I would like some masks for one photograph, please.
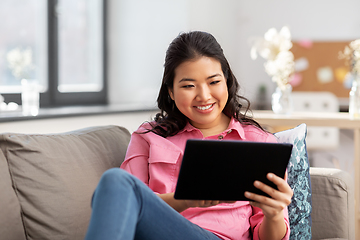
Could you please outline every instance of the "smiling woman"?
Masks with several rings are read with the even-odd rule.
[[[228,99],[227,87],[226,80],[222,71],[220,62],[213,58],[205,57],[197,58],[199,59],[187,61],[181,64],[176,68],[173,89],[169,88],[169,92],[171,99],[175,101],[176,106],[189,120],[192,125],[199,129],[203,129],[205,131],[216,126],[217,130],[224,131],[227,127],[230,121],[229,117],[222,113]],[[213,135],[210,131],[205,135]]]
[[[86,239],[223,239],[243,240],[254,239],[288,239],[290,231],[287,209],[292,197],[292,191],[286,180],[273,174],[268,174],[266,178],[276,185],[277,189],[259,181],[254,182],[255,187],[267,193],[269,197],[261,196],[255,193],[245,192],[245,196],[252,202],[242,201],[232,202],[228,199],[217,200],[213,199],[174,199],[174,193],[187,140],[191,139],[272,142],[276,142],[275,137],[262,129],[260,125],[239,111],[244,107],[240,104],[248,100],[238,95],[239,85],[224,55],[222,48],[213,36],[205,32],[195,31],[181,34],[172,41],[166,53],[164,73],[158,98],[158,106],[160,111],[152,122],[144,123],[132,135],[125,159],[120,169],[110,170],[104,173],[94,194],[92,206],[93,210]],[[235,161],[248,161],[241,157]],[[248,103],[244,108],[246,113],[249,108]]]
[[[192,33],[179,35],[170,45],[167,51],[165,59],[163,79],[157,101],[160,112],[155,119],[157,125],[151,130],[164,137],[175,135],[179,131],[184,128],[188,121],[194,121],[186,114],[179,110],[184,107],[179,99],[185,98],[188,95],[192,94],[193,101],[187,105],[197,109],[188,108],[188,113],[194,113],[198,120],[193,122],[201,121],[206,124],[206,117],[201,120],[198,117],[207,115],[223,124],[226,122],[225,116],[229,118],[233,117],[244,124],[254,125],[262,129],[258,123],[246,115],[251,103],[245,97],[238,95],[240,86],[230,67],[221,47],[212,35],[201,32],[190,32]],[[177,92],[183,92],[177,100]],[[222,113],[216,117],[212,113]],[[218,125],[219,129],[225,127],[222,125]],[[208,108],[208,111],[201,111]]]

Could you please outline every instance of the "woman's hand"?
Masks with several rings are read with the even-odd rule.
[[[259,181],[254,181],[254,186],[259,189],[268,194],[271,198],[249,192],[245,192],[245,196],[250,199],[255,202],[250,202],[251,205],[257,207],[261,208],[265,216],[269,219],[280,216],[283,218],[283,210],[291,203],[291,199],[293,195],[293,191],[285,180],[275,175],[276,174],[268,173],[267,178],[277,186],[278,190],[275,189]]]
[[[223,203],[233,203],[236,201],[229,201],[211,200],[184,200],[186,205],[188,208],[193,207],[209,207],[217,205]]]
[[[254,181],[254,186],[259,189],[268,194],[271,198],[249,192],[245,192],[245,196],[254,201],[249,203],[252,204],[250,205],[260,208],[265,216],[260,226],[259,233],[260,239],[264,240],[267,239],[282,239],[286,234],[287,229],[285,223],[284,219],[283,210],[291,203],[291,199],[293,195],[293,191],[285,180],[275,175],[276,174],[268,173],[267,178],[277,186],[278,190],[275,189],[259,181]],[[286,174],[285,177],[286,180]]]
[[[208,200],[180,200],[174,199],[174,193],[167,193],[165,194],[159,194],[157,195],[161,198],[173,208],[177,211],[181,212],[189,208],[196,207],[209,207],[217,205],[221,203],[234,203],[234,201],[228,201]]]
[[[208,200],[184,200],[185,203],[188,208],[195,207],[209,207],[217,205],[221,202],[220,201]]]

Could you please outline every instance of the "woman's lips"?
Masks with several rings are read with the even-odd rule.
[[[214,107],[215,103],[210,104],[201,106],[195,106],[195,109],[199,111],[200,112],[208,112],[212,111],[213,107]]]

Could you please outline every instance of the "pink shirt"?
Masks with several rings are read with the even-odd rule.
[[[121,167],[137,177],[152,189],[156,193],[162,194],[174,192],[176,185],[186,142],[189,139],[214,139],[237,140],[255,141],[264,142],[276,142],[276,138],[272,134],[266,133],[251,125],[241,125],[236,119],[231,119],[228,129],[218,135],[204,138],[201,132],[188,123],[183,130],[174,136],[164,138],[156,134],[152,133],[141,134],[133,133],[131,139],[124,162]],[[223,239],[241,240],[250,239],[259,239],[258,232],[260,224],[264,216],[260,208],[252,207],[247,201],[239,201],[232,204],[221,204],[207,208],[190,208],[180,213],[186,218],[192,222],[212,232]],[[290,232],[287,209],[284,212],[284,216],[287,227],[287,233],[284,239],[288,239]],[[145,124],[138,129],[139,133],[147,127],[149,128],[149,124]]]

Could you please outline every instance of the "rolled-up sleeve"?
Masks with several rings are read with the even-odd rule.
[[[253,240],[260,240],[259,233],[259,229],[264,217],[264,216],[261,209],[256,207],[252,207],[253,209],[253,214],[250,218],[250,224],[253,235]],[[286,225],[286,233],[283,239],[284,240],[288,240],[290,236],[290,228],[288,216],[288,211],[286,207],[283,211],[284,217],[284,221]]]
[[[148,163],[149,155],[149,143],[143,138],[144,134],[133,133],[128,147],[124,162],[122,163],[121,168],[125,170],[138,178],[143,182],[149,186],[149,167]]]

